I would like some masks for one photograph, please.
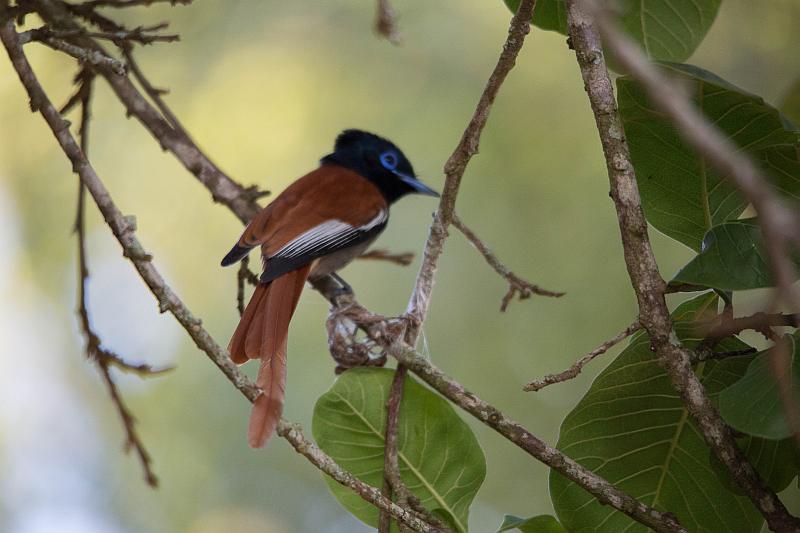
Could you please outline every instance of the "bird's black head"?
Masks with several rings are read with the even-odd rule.
[[[391,142],[374,134],[354,129],[348,129],[339,134],[335,142],[334,152],[322,158],[321,163],[339,165],[354,171],[373,182],[380,190],[387,202],[391,203],[407,194],[416,193],[439,196],[439,194],[417,179],[411,164],[401,150]]]

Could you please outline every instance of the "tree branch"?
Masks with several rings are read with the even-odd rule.
[[[116,75],[120,76],[124,76],[126,72],[125,64],[119,60],[110,56],[106,53],[77,46],[65,40],[48,35],[45,31],[38,34],[29,33],[23,41],[26,42],[40,42],[57,51],[60,51],[76,59],[83,64],[87,64],[102,70],[107,70]],[[37,30],[31,30],[32,33]]]
[[[396,15],[393,8],[388,0],[377,0],[377,3],[374,26],[374,31],[379,35],[395,45],[400,44],[402,40],[397,23]]]
[[[448,233],[448,227],[454,217],[455,202],[463,175],[470,160],[478,151],[480,137],[488,118],[491,107],[505,79],[512,68],[530,30],[530,24],[536,0],[522,0],[509,25],[508,35],[497,63],[478,102],[476,109],[457,146],[445,165],[446,179],[438,208],[429,231],[422,262],[407,308],[408,324],[405,333],[405,342],[410,346],[415,346],[428,312],[435,273]],[[401,361],[396,371],[401,385],[398,392],[397,410],[387,413],[387,428],[396,427],[396,421],[402,396],[402,383],[405,378],[405,369]],[[385,472],[385,477],[390,480],[396,479],[401,482],[399,472]],[[386,467],[393,468],[397,463],[396,457],[390,457],[385,462]],[[385,448],[385,454],[396,455],[397,449]]]
[[[421,324],[425,321],[433,288],[435,272],[448,234],[448,227],[453,221],[456,199],[465,170],[472,157],[478,153],[480,137],[488,119],[490,110],[502,84],[513,67],[526,37],[530,30],[530,24],[536,0],[522,0],[510,23],[508,34],[498,61],[488,80],[475,111],[458,144],[446,163],[444,169],[446,177],[439,205],[430,228],[421,266],[408,306],[407,313],[413,316],[415,321]],[[412,327],[413,346],[415,343],[417,334]]]
[[[757,211],[772,269],[780,291],[776,294],[796,309],[800,309],[800,297],[794,284],[797,277],[788,249],[791,242],[800,245],[800,216],[779,197],[769,185],[762,172],[751,159],[702,115],[692,104],[680,87],[657,70],[635,43],[621,32],[617,25],[604,10],[593,9],[603,40],[623,68],[640,83],[653,103],[663,111],[676,127],[680,135],[736,186]],[[595,0],[589,0],[590,6]]]
[[[521,278],[514,273],[500,261],[483,241],[467,226],[463,223],[456,213],[453,213],[452,220],[452,225],[459,229],[464,236],[468,239],[483,256],[488,264],[502,277],[509,283],[509,290],[503,298],[501,302],[500,310],[504,312],[510,302],[517,293],[520,300],[528,299],[533,294],[557,298],[563,296],[565,292],[556,292],[544,289]]]
[[[702,344],[708,347],[712,347],[725,338],[736,335],[746,330],[752,330],[763,334],[768,340],[772,340],[772,333],[768,331],[770,327],[794,326],[797,322],[798,318],[798,314],[783,314],[777,313],[771,314],[759,312],[749,316],[735,318],[731,317],[724,317],[713,327],[706,334]]]
[[[730,429],[721,418],[691,366],[691,353],[677,342],[664,296],[666,285],[660,275],[649,240],[634,171],[601,46],[600,37],[592,19],[582,9],[580,0],[567,0],[568,25],[571,43],[574,48],[597,125],[607,165],[612,197],[617,213],[627,269],[638,301],[641,325],[647,330],[654,349],[693,420],[697,423],[707,443],[738,484],[748,495],[772,528],[798,528],[800,524],[791,516],[772,490],[766,487],[759,475],[738,448]]]
[[[605,353],[612,347],[641,329],[642,327],[638,320],[631,324],[621,332],[611,339],[604,342],[599,346],[579,359],[569,368],[557,374],[550,374],[539,380],[532,381],[523,387],[525,392],[538,391],[549,385],[573,379],[579,375],[585,365],[592,361],[594,358]]]
[[[178,5],[189,5],[194,0],[87,0],[82,2],[82,5],[90,9],[94,9],[98,7],[125,8],[139,6],[143,6],[148,7],[154,4],[161,3],[168,3],[173,6]]]
[[[393,253],[384,249],[377,249],[373,250],[369,250],[357,258],[359,259],[364,260],[377,260],[386,261],[401,266],[408,266],[412,263],[414,256],[414,252]]]
[[[255,199],[263,194],[253,187],[245,187],[234,181],[215,165],[186,133],[175,129],[161,113],[149,103],[127,76],[118,76],[105,71],[98,72],[107,82],[117,97],[124,105],[128,114],[137,118],[142,124],[159,142],[163,149],[171,152],[211,193],[214,201],[226,205],[244,223],[248,223],[261,208]],[[88,16],[86,10],[78,10],[82,4],[67,4],[59,0],[29,0],[43,20],[51,26],[68,30],[81,28],[73,19],[71,9],[82,16]],[[73,39],[84,48],[105,52],[99,44],[87,37],[77,37]],[[90,19],[97,24],[107,24],[112,22],[99,15]],[[103,28],[108,31],[115,31],[120,25]]]
[[[32,41],[43,41],[49,38],[67,39],[78,36],[83,36],[112,41],[120,47],[125,41],[143,44],[151,44],[155,42],[173,42],[179,40],[179,36],[175,34],[162,35],[151,33],[167,28],[169,23],[160,23],[152,26],[140,26],[130,30],[120,28],[116,31],[94,32],[76,29],[72,30],[60,30],[45,26],[19,33],[20,43],[25,44]]]
[[[86,343],[85,350],[87,358],[95,363],[107,387],[109,395],[122,423],[125,434],[125,449],[135,451],[141,465],[146,483],[153,488],[158,487],[158,479],[153,470],[151,458],[135,427],[136,420],[124,402],[111,375],[110,366],[115,366],[124,370],[133,371],[142,376],[156,375],[169,369],[155,369],[145,364],[136,365],[129,363],[112,351],[102,347],[102,342],[92,327],[87,308],[87,295],[89,274],[85,240],[84,214],[85,210],[85,188],[82,182],[78,179],[78,196],[74,229],[77,236],[78,266],[79,277],[78,284],[78,318]],[[88,152],[90,105],[94,75],[89,69],[82,68],[76,77],[78,88],[75,94],[81,105],[81,118],[79,132],[81,149],[85,156]]]
[[[4,8],[0,5],[0,38],[22,83],[29,95],[32,109],[41,113],[82,182],[90,193],[116,238],[142,278],[157,299],[162,312],[169,311],[183,327],[196,344],[228,378],[235,387],[252,403],[262,392],[238,368],[230,359],[227,353],[211,336],[172,290],[152,263],[152,257],[146,253],[137,238],[130,218],[123,216],[69,131],[69,123],[64,120],[52,104],[36,78],[18,41],[13,22]],[[278,426],[278,434],[290,442],[296,451],[338,482],[350,488],[365,500],[382,509],[388,509],[395,518],[418,531],[437,532],[441,530],[422,521],[411,512],[382,497],[379,490],[364,483],[342,468],[316,446],[305,438],[299,427],[282,419]]]

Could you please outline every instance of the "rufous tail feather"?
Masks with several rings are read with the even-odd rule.
[[[261,359],[261,364],[256,382],[263,392],[256,400],[253,407],[249,424],[248,439],[250,446],[254,448],[263,447],[275,431],[283,410],[286,375],[287,340],[289,324],[297,304],[311,266],[304,267],[287,273],[266,284],[260,284],[256,289],[229,344],[229,350],[233,361],[240,364],[250,359]]]

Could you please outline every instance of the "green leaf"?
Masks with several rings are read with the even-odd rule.
[[[485,477],[485,460],[482,450],[469,426],[461,420],[447,401],[423,386],[411,376],[407,375],[398,423],[398,455],[401,477],[407,486],[429,511],[445,518],[457,531],[466,532],[469,507]],[[394,372],[388,369],[360,368],[349,370],[338,377],[331,389],[321,396],[315,406],[312,427],[313,434],[320,448],[367,484],[380,488],[383,482],[385,407]],[[329,488],[340,503],[359,519],[374,527],[378,525],[378,511],[346,488],[326,477]]]
[[[560,524],[556,518],[550,515],[541,515],[525,519],[510,515],[505,515],[503,522],[497,532],[500,533],[514,529],[517,529],[523,533],[568,533],[566,529]]]
[[[767,484],[773,491],[779,492],[787,488],[800,471],[800,463],[798,463],[798,449],[793,438],[789,438],[781,440],[772,440],[754,437],[748,437],[741,440],[739,446]]]
[[[747,204],[725,177],[719,173],[682,140],[672,124],[651,104],[641,86],[627,76],[617,80],[619,106],[630,147],[646,217],[656,229],[698,251],[703,237],[712,227],[737,218],[744,210]],[[739,89],[711,73],[693,66],[664,63],[662,67],[668,74],[681,80],[696,104],[715,125],[743,150],[761,162],[776,188],[785,195],[800,199],[800,152],[798,134],[778,111],[760,98]]]
[[[779,106],[783,114],[787,116],[795,125],[800,125],[800,77],[789,89],[785,95],[782,102]]]
[[[709,461],[709,450],[651,349],[647,334],[639,333],[632,338],[629,345],[595,380],[588,392],[563,422],[558,443],[558,448],[631,495],[656,508],[673,512],[689,531],[740,532],[759,532],[763,519],[746,497],[730,493],[715,474]],[[550,490],[558,518],[569,531],[626,532],[645,532],[647,528],[633,521],[625,515],[599,503],[579,486],[552,470],[550,478]],[[679,306],[673,314],[678,337],[690,348],[700,341],[695,331],[698,322],[712,320],[717,314],[718,299],[711,293],[701,295]],[[751,357],[745,356],[697,364],[695,371],[712,398],[744,374]],[[743,349],[746,345],[735,339],[726,339],[717,346],[722,351]]]
[[[786,421],[776,376],[771,368],[772,348],[759,354],[749,366],[745,375],[720,394],[720,411],[726,422],[734,428],[746,434],[777,440],[786,438],[792,435],[788,422]],[[791,380],[794,398],[800,398],[800,355],[798,347],[799,331],[794,334],[786,337],[792,350],[790,368],[781,370],[789,373],[787,378]]]
[[[650,58],[654,59],[680,62],[690,57],[705,36],[716,16],[721,0],[638,0],[620,3],[622,24],[630,36],[640,43]],[[532,21],[537,27],[568,35],[566,8],[564,0],[537,0]],[[515,13],[521,0],[503,0],[511,11]]]
[[[537,0],[534,10],[532,21],[535,26],[548,31],[555,31],[564,35],[568,34],[566,6],[563,0]],[[520,4],[520,0],[504,0],[504,2],[512,13],[516,13]]]
[[[700,253],[677,273],[670,284],[689,284],[725,290],[741,290],[768,287],[774,285],[767,258],[765,254],[760,228],[754,218],[729,222],[715,226],[704,236]]]

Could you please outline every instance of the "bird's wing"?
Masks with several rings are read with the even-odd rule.
[[[223,265],[238,261],[254,246],[261,245],[265,268],[261,281],[269,281],[283,274],[309,263],[317,258],[356,244],[374,236],[384,228],[388,219],[388,205],[376,186],[358,174],[338,166],[325,165],[297,180],[256,216],[247,227],[236,245],[223,261]]]

